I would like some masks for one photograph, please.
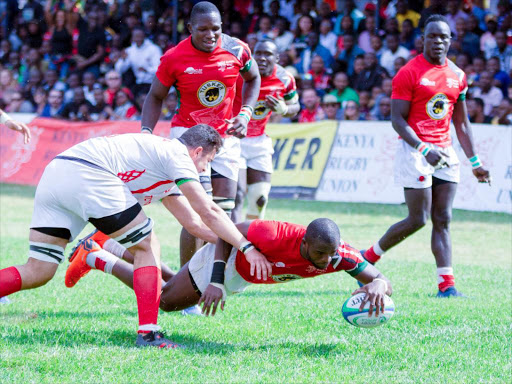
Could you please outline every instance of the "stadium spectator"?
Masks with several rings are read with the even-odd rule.
[[[333,58],[330,53],[328,49],[320,44],[318,34],[315,32],[310,32],[307,37],[307,46],[300,55],[299,60],[296,66],[299,73],[307,73],[311,68],[312,61],[314,56],[319,56],[322,58],[325,68],[331,68],[333,62]]]
[[[348,34],[353,35],[355,32],[353,19],[348,15],[346,15],[341,18],[340,28],[338,33],[336,34],[339,36],[343,36]]]
[[[63,91],[55,89],[49,91],[48,97],[48,101],[47,103],[41,112],[40,117],[59,117],[63,106]]]
[[[385,19],[385,22],[384,31],[386,35],[399,35],[400,33],[398,22],[396,18],[392,17]]]
[[[95,102],[94,95],[94,91],[95,85],[99,86],[100,85],[96,83],[96,77],[94,73],[88,71],[83,73],[82,78],[83,89],[86,100],[87,100],[92,104],[96,103]]]
[[[500,61],[500,65],[501,69],[508,73],[512,72],[512,45],[507,45],[507,36],[506,32],[500,30],[495,33],[496,47],[490,50],[489,57],[498,57]]]
[[[398,22],[399,28],[402,33],[403,23],[406,20],[410,20],[413,26],[413,28],[417,28],[420,18],[420,14],[410,9],[407,0],[398,0],[396,3],[396,14],[395,16]]]
[[[401,57],[397,57],[394,62],[394,72],[395,74],[406,64],[407,60]]]
[[[383,52],[379,61],[381,66],[391,75],[395,75],[394,68],[394,62],[397,57],[401,57],[405,59],[409,59],[410,53],[408,49],[404,47],[399,45],[399,36],[396,34],[390,34],[386,36],[386,47]]]
[[[486,59],[489,59],[493,50],[497,47],[495,36],[494,36],[498,28],[497,22],[496,20],[496,16],[492,14],[488,14],[485,18],[486,22],[486,30],[480,38],[480,49],[484,54]]]
[[[93,93],[94,101],[92,106],[89,110],[89,116],[91,121],[98,121],[107,120],[108,116],[107,110],[112,108],[105,102],[104,93],[101,87],[97,84],[93,89]]]
[[[371,36],[370,42],[371,46],[371,50],[368,52],[374,52],[379,62],[383,52],[384,52],[383,39],[381,36],[377,35],[375,36]]]
[[[364,55],[364,51],[356,44],[356,40],[354,35],[347,34],[342,36],[343,44],[343,49],[339,54],[337,58],[338,68],[346,71],[349,76],[353,74],[354,70],[354,62],[357,57]]]
[[[60,78],[64,78],[67,76],[69,69],[69,61],[72,55],[73,47],[73,38],[75,26],[73,22],[73,17],[70,13],[71,10],[67,9],[60,9],[54,12],[51,10],[52,1],[46,1],[45,6],[45,18],[49,29],[45,36],[50,45],[50,49],[49,53],[52,67],[57,70]]]
[[[479,37],[475,34],[466,30],[466,25],[467,21],[462,18],[458,18],[455,23],[455,37],[452,42],[450,53],[459,53],[463,52],[466,53],[472,57],[476,56],[480,54],[480,50]]]
[[[344,120],[353,121],[365,120],[365,118],[360,114],[360,110],[359,106],[355,101],[351,100],[347,101],[343,110],[343,118]]]
[[[303,106],[300,111],[298,117],[298,122],[302,123],[309,122],[316,122],[325,119],[325,114],[320,105],[320,99],[315,89],[303,89],[301,97],[301,102]]]
[[[122,87],[122,79],[120,73],[114,70],[110,70],[112,71],[107,72],[105,76],[105,82],[108,88],[104,91],[106,103],[113,106],[115,96],[118,91],[122,89],[128,93],[130,99],[133,99],[133,95],[129,89],[125,87]]]
[[[176,113],[176,112],[178,105],[178,98],[176,92],[177,91],[171,90],[165,99],[163,104],[162,113],[161,119],[166,120],[172,120],[172,119]]]
[[[369,17],[363,21],[364,25],[364,30],[359,33],[358,42],[358,46],[365,52],[374,52],[371,41],[373,37],[378,37],[380,42],[380,36],[378,36],[376,28],[375,18]],[[380,47],[382,49],[382,43]]]
[[[319,31],[319,40],[321,45],[328,49],[332,57],[336,57],[337,47],[337,42],[338,38],[336,34],[332,30],[332,22],[328,19],[324,19],[320,22]]]
[[[129,99],[128,95],[124,90],[120,90],[116,93],[114,102],[113,109],[108,109],[106,110],[109,115],[110,120],[136,120],[139,116],[136,108],[133,103]]]
[[[4,69],[0,71],[0,100],[3,100],[5,94],[13,91],[17,91],[20,90],[20,86],[16,81],[13,76],[12,71],[8,69]]]
[[[375,115],[375,119],[379,121],[386,121],[391,120],[391,98],[388,96],[383,96],[376,102],[377,106],[377,111]]]
[[[446,10],[444,6],[444,4],[445,0],[431,0],[430,2],[430,6],[426,8],[421,11],[421,16],[418,25],[419,30],[423,30],[425,22],[430,16],[434,14],[445,15],[447,11]]]
[[[501,90],[493,85],[493,79],[491,75],[488,71],[483,71],[480,75],[478,83],[478,87],[473,88],[472,93],[472,98],[481,98],[484,102],[484,114],[489,116],[489,115],[493,116],[493,109],[499,106],[503,98]]]
[[[329,94],[335,97],[337,101],[340,105],[344,106],[347,101],[352,100],[359,104],[359,96],[355,90],[349,86],[349,79],[345,72],[337,72],[334,76],[333,82],[334,88]]]
[[[258,22],[258,29],[256,33],[256,36],[258,40],[268,39],[272,39],[275,37],[272,26],[272,22],[271,17],[267,14],[263,14],[259,17]]]
[[[275,25],[277,31],[274,40],[277,46],[280,53],[284,52],[290,48],[295,38],[293,33],[288,30],[289,26],[289,21],[282,17],[276,20]]]
[[[506,98],[504,98],[500,103],[500,104],[497,109],[495,117],[493,118],[491,123],[493,124],[508,125],[512,125],[512,103],[510,99]]]
[[[24,98],[21,92],[17,91],[10,91],[4,95],[4,100],[7,104],[5,110],[6,112],[13,113],[30,113],[34,112],[34,108],[32,104]]]
[[[363,56],[358,56],[354,61],[354,70],[351,76],[349,76],[349,83],[352,88],[355,88],[355,84],[357,80],[358,77],[361,73],[365,69],[364,58]],[[337,73],[340,72],[339,70]]]
[[[63,82],[59,80],[59,77],[57,71],[53,69],[48,69],[44,74],[43,82],[43,86],[46,91],[49,92],[50,90],[55,88],[61,90],[65,90],[66,86]]]
[[[46,90],[42,87],[38,87],[35,91],[33,99],[34,99],[35,110],[33,112],[40,116],[45,107],[46,106],[48,94]]]
[[[69,102],[73,99],[74,95],[74,89],[75,89],[81,86],[80,75],[76,72],[72,72],[68,77],[66,81],[66,89],[64,92],[64,103],[68,103]]]
[[[329,76],[330,69],[326,70],[322,57],[318,55],[314,55],[311,62],[311,69],[307,73],[312,76],[314,87],[319,93],[324,94],[326,90],[329,86],[331,79],[330,74]]]
[[[460,9],[461,2],[458,0],[447,0],[446,10],[447,12],[445,16],[448,22],[452,34],[458,33],[456,24],[458,19],[462,20],[463,23],[466,23],[468,15]]]
[[[491,123],[492,119],[491,117],[484,114],[484,101],[480,98],[467,99],[467,107],[469,119],[471,123],[483,123],[487,124]]]
[[[344,16],[349,16],[353,22],[353,30],[357,31],[359,27],[360,22],[365,19],[364,13],[359,10],[356,5],[354,0],[346,0],[345,3],[345,7],[341,11],[337,17],[336,20],[334,31],[339,37],[342,33],[341,23]]]
[[[407,19],[403,21],[403,22],[400,34],[400,45],[404,47],[410,51],[415,49],[415,41],[419,34],[417,30],[413,26],[411,20]]]
[[[106,43],[105,33],[101,26],[98,25],[98,14],[93,9],[86,14],[86,20],[80,17],[78,24],[79,34],[77,46],[77,50],[78,54],[74,56],[77,69],[81,71],[92,71],[97,77],[100,74],[99,65],[104,56]]]
[[[308,47],[307,38],[310,33],[314,31],[314,20],[312,16],[306,15],[302,15],[298,20],[294,35],[295,36],[292,45],[292,49],[295,51],[294,56],[297,58],[301,57],[302,51]]]
[[[69,102],[65,104],[58,114],[58,117],[69,120],[74,121],[88,121],[89,111],[92,106],[90,102],[85,99],[84,92],[81,87],[77,87],[73,89],[73,99]]]
[[[370,102],[371,96],[370,92],[366,91],[361,91],[357,94],[359,94],[359,108],[360,118],[363,120],[370,120],[371,115],[370,114]]]
[[[387,71],[382,67],[378,63],[375,53],[369,53],[364,54],[364,69],[356,79],[354,84],[357,91],[371,91],[375,87],[380,87],[384,78],[388,77]]]
[[[493,84],[501,90],[504,97],[507,98],[509,97],[508,91],[511,81],[510,76],[504,71],[500,70],[500,61],[498,57],[492,57],[487,61],[486,70],[489,72],[493,79]]]
[[[341,120],[342,113],[341,108],[341,104],[336,97],[330,94],[326,94],[322,99],[321,107],[323,111],[325,119],[330,120]]]

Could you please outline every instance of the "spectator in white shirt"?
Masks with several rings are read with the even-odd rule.
[[[386,69],[390,75],[394,76],[395,72],[394,63],[397,57],[402,57],[407,60],[410,55],[409,50],[404,47],[399,45],[399,36],[396,34],[388,34],[386,37],[386,42],[387,48],[383,52],[380,59],[380,65]]]
[[[479,81],[478,82],[479,86],[474,89],[472,93],[473,98],[481,98],[484,102],[484,115],[493,116],[493,111],[494,107],[498,107],[503,99],[503,95],[500,89],[492,85],[493,79],[489,71],[483,71],[480,75]]]
[[[337,49],[337,41],[338,37],[332,30],[332,25],[330,19],[323,19],[320,24],[319,30],[320,32],[320,44],[327,48],[331,53],[332,56],[335,57]]]

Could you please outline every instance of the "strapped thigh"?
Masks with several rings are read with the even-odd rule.
[[[59,265],[64,259],[64,248],[54,244],[44,243],[29,241],[29,257],[46,262],[54,263]]]
[[[154,223],[150,218],[146,218],[143,222],[136,226],[132,228],[123,234],[113,239],[126,248],[129,248],[139,243],[144,240],[148,236],[149,236],[152,230]]]

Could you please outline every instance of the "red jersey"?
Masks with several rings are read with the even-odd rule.
[[[265,105],[265,96],[271,95],[277,98],[282,98],[287,102],[294,102],[298,100],[296,88],[296,83],[294,77],[282,67],[276,64],[274,69],[271,75],[266,77],[261,77],[261,82],[260,91],[253,115],[248,127],[247,137],[253,137],[263,135],[267,123],[270,118],[272,111]],[[242,98],[243,78],[240,76],[237,82],[236,89],[236,96],[233,108],[233,116],[239,113],[242,103]]]
[[[162,84],[167,87],[175,86],[178,96],[178,110],[171,122],[172,126],[190,127],[202,123],[207,124],[218,130],[224,137],[227,126],[224,120],[232,118],[232,110],[235,93],[235,85],[240,73],[248,71],[251,65],[251,53],[246,43],[222,33],[213,52],[204,52],[197,49],[193,46],[190,37],[182,41],[175,47],[167,51],[162,57],[156,75]]]
[[[236,269],[240,276],[250,283],[269,284],[282,283],[298,279],[314,277],[320,275],[345,270],[354,277],[367,267],[367,262],[362,258],[360,252],[341,241],[339,248],[328,267],[324,270],[318,269],[310,262],[302,257],[300,253],[300,245],[306,231],[306,226],[284,222],[255,220],[249,226],[247,238],[272,264],[272,275],[266,280],[256,280],[256,276],[250,276],[250,265],[246,259],[244,254],[238,251],[236,257]]]
[[[444,65],[434,65],[430,63],[420,54],[411,60],[399,70],[392,83],[392,99],[399,99],[411,102],[407,122],[415,132],[420,140],[435,144],[441,147],[448,147],[451,143],[450,130],[449,126],[452,117],[454,105],[459,100],[464,100],[467,92],[467,80],[464,72],[447,58]]]

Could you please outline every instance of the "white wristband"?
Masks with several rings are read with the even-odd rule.
[[[388,290],[388,285],[387,281],[381,278],[376,278],[371,282],[380,281],[384,282],[386,289],[386,293]]]
[[[225,301],[226,301],[227,295],[227,293],[224,285],[223,284],[210,282],[210,286],[211,285],[218,288],[222,290],[223,296],[222,300]]]

